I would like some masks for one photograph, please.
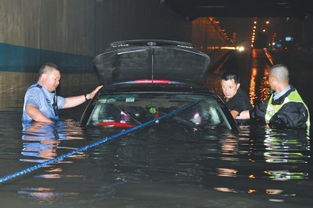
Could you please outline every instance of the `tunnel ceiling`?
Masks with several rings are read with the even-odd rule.
[[[163,3],[176,12],[179,13],[189,19],[194,19],[200,17],[206,17],[210,16],[215,17],[296,17],[303,18],[309,15],[313,14],[313,0],[161,0]]]

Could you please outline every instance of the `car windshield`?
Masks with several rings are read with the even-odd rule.
[[[121,94],[115,94],[101,95],[97,101],[86,125],[97,126],[116,127],[129,128],[143,123],[171,112],[187,104],[199,101],[201,101],[193,106],[175,114],[169,118],[165,119],[180,123],[194,128],[227,129],[231,129],[231,126],[228,121],[216,98],[210,95],[195,94],[153,93],[125,93]]]

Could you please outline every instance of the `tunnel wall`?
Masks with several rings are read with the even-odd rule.
[[[1,0],[0,9],[0,108],[15,107],[21,107],[24,93],[28,85],[37,81],[37,71],[41,64],[47,62],[52,62],[58,65],[62,71],[61,94],[66,96],[92,89],[98,83],[92,63],[92,59],[96,54],[101,53],[112,41],[135,39],[152,39],[152,38],[173,40],[190,41],[191,35],[191,23],[169,9],[158,0],[32,0]]]

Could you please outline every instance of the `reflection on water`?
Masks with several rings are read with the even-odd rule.
[[[260,49],[253,49],[251,53],[251,65],[250,69],[251,73],[250,79],[249,94],[250,102],[253,106],[254,105],[259,102],[266,100],[269,97],[270,93],[270,88],[268,80],[269,73],[270,69],[270,65],[265,61],[264,62],[264,51]]]
[[[287,130],[273,130],[267,129],[268,133],[264,141],[266,151],[264,154],[265,161],[269,163],[276,163],[281,164],[285,163],[292,164],[299,164],[303,163],[306,164],[309,162],[310,156],[309,152],[310,148],[310,140],[305,131]],[[284,169],[280,170],[269,170],[265,171],[269,178],[273,180],[292,180],[307,179],[309,175],[308,170],[299,170],[297,166],[297,168],[285,170]]]
[[[20,161],[32,164],[37,163],[41,163],[54,158],[64,152],[63,150],[68,150],[75,149],[75,147],[66,145],[69,140],[82,140],[82,130],[77,125],[70,121],[65,122],[61,121],[54,124],[35,123],[23,125],[21,140],[23,141]],[[23,187],[18,192],[19,195],[30,197],[40,201],[52,202],[59,198],[79,195],[79,192],[75,191],[67,192],[60,192],[55,188],[39,185],[37,188],[35,184],[30,187]],[[59,164],[66,164],[73,163],[73,159],[84,159],[87,154],[83,152],[60,161],[56,164],[47,165],[40,173],[35,175],[34,178],[38,178],[51,180],[69,178],[79,178],[81,179],[85,177],[83,174],[78,173],[72,174],[64,173],[64,168]]]
[[[57,192],[55,189],[43,187],[39,187],[37,188],[22,188],[19,192],[18,190],[18,194],[23,196],[30,197],[38,201],[42,202],[46,202],[52,203],[58,199],[59,198],[67,197],[72,196],[76,196],[79,194],[76,192],[71,192],[73,193],[67,192],[69,193]]]
[[[31,125],[23,127],[23,137],[22,135],[23,144],[22,155],[26,157],[21,159],[21,161],[30,162],[36,162],[40,163],[48,159],[51,159],[57,156],[57,152],[56,151],[57,147],[60,142],[60,140],[65,138],[65,135],[59,135],[59,132],[62,132],[62,130],[58,130],[58,127],[53,124],[48,124],[34,123]],[[25,159],[30,158],[32,159]]]
[[[255,100],[257,99],[256,90],[256,79],[258,71],[257,68],[251,68],[250,87],[249,85],[249,98],[250,102],[254,107],[255,105]]]
[[[251,128],[245,127],[241,127],[239,136],[236,140],[228,139],[221,140],[221,155],[233,155],[235,158],[226,157],[226,161],[239,161],[235,163],[226,163],[224,157],[220,158],[219,166],[216,167],[216,174],[220,177],[238,178],[233,180],[221,181],[213,188],[221,192],[231,193],[264,194],[269,196],[268,200],[274,202],[284,202],[289,200],[293,197],[303,196],[307,195],[305,191],[306,187],[298,186],[291,181],[301,181],[310,180],[309,175],[311,171],[310,162],[310,138],[306,135],[306,131],[302,130],[285,130],[269,129],[258,126],[251,126]],[[308,187],[312,187],[312,181],[308,181]],[[275,181],[284,182],[279,184]]]
[[[239,197],[241,202],[256,205],[260,203],[268,207],[283,203],[283,206],[308,205],[313,196],[311,190],[313,186],[311,177],[310,142],[305,132],[292,130],[286,131],[270,130],[260,126],[241,127],[238,135],[228,132],[218,132],[214,131],[204,132],[176,124],[164,121],[115,140],[48,166],[1,186],[0,192],[16,200],[10,203],[18,207],[19,203],[27,206],[34,207],[46,206],[55,207],[65,206],[70,207],[131,207],[202,207],[210,201],[216,203],[217,207],[225,207],[232,206],[231,201],[227,201],[227,197]],[[16,125],[16,120],[9,120],[13,125],[6,126],[4,130],[7,134],[15,135],[17,139],[0,136],[0,168],[2,175],[42,162],[88,144],[96,140],[113,134],[118,131],[108,128],[96,128],[82,129],[77,122],[67,121],[51,125],[36,124],[22,128]],[[8,202],[2,196],[0,202]],[[242,203],[232,207],[243,207]],[[15,134],[18,130],[23,134]],[[250,194],[255,197],[249,199]]]

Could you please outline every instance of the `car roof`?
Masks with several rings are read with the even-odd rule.
[[[111,43],[105,52],[95,57],[94,62],[99,76],[103,84],[131,81],[131,80],[146,79],[155,80],[153,79],[163,80],[163,79],[197,84],[201,83],[210,61],[209,56],[193,48],[191,44],[183,42],[166,40],[130,40]]]

